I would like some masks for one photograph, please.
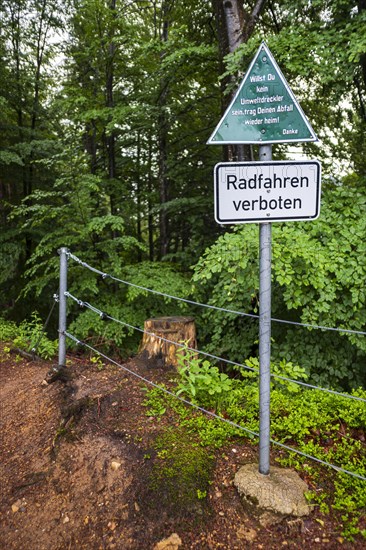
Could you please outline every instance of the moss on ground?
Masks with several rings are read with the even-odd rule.
[[[214,463],[214,457],[185,431],[181,428],[171,428],[157,438],[154,444],[156,455],[149,482],[150,490],[159,496],[160,505],[175,509],[179,508],[181,513],[202,513],[207,506],[207,495]]]

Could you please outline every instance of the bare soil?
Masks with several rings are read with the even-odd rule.
[[[216,453],[210,488],[206,499],[199,500],[193,508],[179,507],[151,488],[153,466],[157,459],[153,441],[176,422],[173,417],[164,414],[160,422],[149,416],[143,403],[146,398],[145,383],[115,366],[107,364],[101,368],[78,356],[70,356],[68,369],[70,380],[46,383],[51,364],[47,362],[29,362],[5,351],[3,345],[0,349],[1,421],[0,475],[0,548],[25,550],[94,549],[148,550],[175,532],[180,536],[182,549],[215,549],[344,548],[364,548],[361,540],[351,543],[343,539],[337,518],[322,515],[316,510],[306,519],[286,518],[274,525],[264,527],[242,503],[232,483],[234,475],[241,465],[256,460],[256,447],[241,442],[230,445]],[[131,360],[126,367],[156,382],[168,379],[162,368],[150,368],[141,362]]]

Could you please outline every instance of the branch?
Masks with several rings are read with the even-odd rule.
[[[29,361],[42,361],[42,358],[35,354],[34,352],[30,353],[23,350],[19,348],[15,347],[10,349],[10,353],[13,354],[19,355]]]
[[[249,18],[246,23],[243,27],[242,32],[243,38],[243,42],[246,43],[251,36],[253,32],[258,18],[267,0],[258,0],[254,6]]]

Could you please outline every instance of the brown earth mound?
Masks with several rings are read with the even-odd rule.
[[[171,503],[163,485],[154,489],[154,465],[158,462],[155,439],[173,428],[175,419],[167,414],[158,422],[155,417],[149,417],[143,403],[146,398],[145,385],[138,379],[111,365],[98,366],[76,356],[69,359],[70,380],[45,383],[51,364],[44,362],[29,362],[10,354],[2,346],[0,350],[1,417],[0,496],[0,547],[7,550],[14,549],[24,550],[95,549],[148,550],[175,533],[172,546],[161,544],[157,548],[214,549],[344,548],[362,548],[362,543],[347,543],[341,536],[335,520],[316,511],[306,520],[287,518],[275,525],[263,527],[242,504],[232,484],[235,473],[241,465],[256,460],[256,448],[242,443],[229,446],[216,453],[208,494],[189,506],[178,500]],[[129,368],[156,382],[167,378],[167,374],[157,368],[149,369],[143,364],[131,360]]]

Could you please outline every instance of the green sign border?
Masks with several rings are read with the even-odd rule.
[[[256,54],[253,59],[249,68],[244,77],[242,82],[220,121],[206,144],[215,145],[244,144],[257,144],[262,145],[276,143],[313,142],[318,140],[316,135],[293,93],[269,49],[265,42],[262,42]],[[302,125],[305,125],[305,128],[309,135],[308,137],[302,137],[292,133],[287,137],[279,139],[272,135],[267,140],[263,134],[263,138],[254,139],[253,134],[253,127],[249,128],[246,136],[241,139],[228,140],[227,138],[223,140],[217,139],[217,134],[219,134],[221,126],[228,123],[226,119],[232,116],[230,112],[238,99],[242,90],[251,74],[252,70],[258,59],[259,55],[264,52],[267,55],[274,68],[277,72],[282,84],[298,112],[297,115]],[[278,129],[279,124],[271,124],[271,129]],[[238,134],[238,128],[236,128],[234,133]],[[246,132],[243,126],[243,134]],[[226,128],[226,134],[229,132]]]

